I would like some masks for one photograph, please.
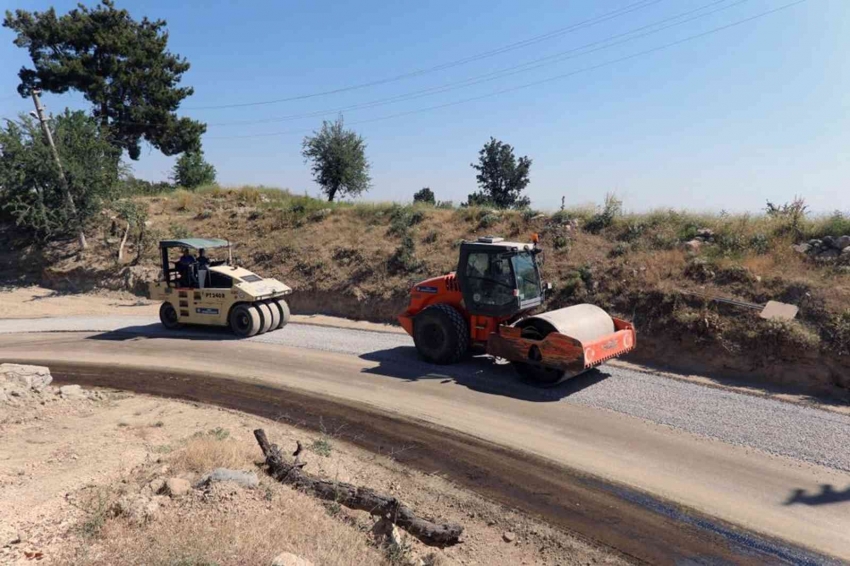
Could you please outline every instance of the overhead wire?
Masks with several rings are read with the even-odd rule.
[[[427,112],[485,99],[557,81],[583,73],[588,72],[668,49],[675,46],[720,32],[773,14],[803,3],[808,0],[796,0],[773,9],[762,12],[749,17],[671,42],[609,61],[575,70],[570,72],[477,96],[438,105],[397,113],[385,116],[351,122],[350,125],[357,125],[382,121],[415,114]],[[240,139],[270,137],[299,134],[313,130],[296,130],[258,134],[223,136],[209,136],[205,139]]]
[[[688,16],[729,0],[716,0],[698,8],[592,42],[524,63],[441,85],[362,103],[331,109],[320,110],[284,116],[259,119],[208,123],[209,126],[221,126],[242,125],[281,122],[370,108],[406,101],[451,91],[537,69],[549,65],[614,47],[664,31],[742,4],[751,0],[738,0],[725,6],[631,37],[593,49],[583,50]]]
[[[401,94],[390,97],[332,109],[326,109],[284,116],[258,119],[207,123],[208,126],[220,126],[245,125],[282,122],[371,108],[407,101],[468,87],[540,68],[549,65],[614,47],[664,31],[742,4],[751,0],[739,0],[718,8],[704,12],[707,8],[728,2],[730,0],[715,0],[696,8],[623,32],[573,48],[527,62],[437,86]],[[146,125],[146,122],[115,120],[110,124],[137,125]],[[626,38],[619,41],[607,43],[620,38]],[[638,35],[633,34],[650,29]],[[587,49],[598,45],[599,47]],[[693,14],[698,14],[689,18]]]
[[[431,67],[424,68],[382,79],[321,91],[288,97],[269,100],[217,105],[191,106],[184,108],[188,110],[198,110],[221,109],[274,104],[307,99],[341,93],[390,83],[463,65],[472,62],[488,58],[510,51],[531,45],[596,25],[659,3],[664,0],[641,0],[614,11],[536,36],[498,48]]]

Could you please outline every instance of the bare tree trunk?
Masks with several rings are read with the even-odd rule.
[[[124,257],[123,251],[131,228],[130,222],[128,222],[123,236],[119,246],[118,255],[118,261],[121,262],[123,261]]]
[[[374,492],[368,488],[362,488],[346,483],[318,479],[306,473],[301,469],[307,464],[299,460],[302,448],[300,442],[292,461],[282,455],[278,446],[270,444],[263,429],[255,429],[254,435],[266,459],[269,474],[280,482],[296,487],[324,500],[333,501],[352,509],[364,510],[387,519],[404,529],[424,543],[433,546],[449,546],[457,543],[464,527],[456,524],[438,524],[419,517],[409,508],[394,497]]]

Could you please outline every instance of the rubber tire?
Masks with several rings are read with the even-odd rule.
[[[159,315],[161,322],[167,329],[172,330],[180,328],[181,325],[179,321],[178,314],[176,310],[170,302],[163,302],[159,310]]]
[[[272,329],[273,315],[270,306],[267,304],[262,302],[258,302],[253,305],[259,311],[261,318],[261,329],[258,334],[265,333]]]
[[[283,328],[290,320],[291,315],[289,307],[286,301],[282,299],[274,299],[270,301],[270,304],[278,309],[280,314],[280,322],[277,328]]]
[[[270,300],[264,301],[264,305],[268,307],[269,311],[271,314],[271,324],[270,331],[277,330],[280,326],[281,316],[281,312],[279,308]]]
[[[237,336],[245,338],[255,336],[261,328],[261,319],[259,311],[252,305],[245,303],[241,303],[232,308],[229,315],[229,324],[231,329]]]
[[[466,320],[456,309],[449,305],[443,304],[438,304],[427,307],[415,317],[413,333],[414,343],[421,357],[429,362],[437,364],[449,364],[458,362],[468,351],[470,343],[469,329]]]

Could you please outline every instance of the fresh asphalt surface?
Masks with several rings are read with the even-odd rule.
[[[448,378],[475,390],[518,397],[532,395],[534,401],[574,404],[613,411],[712,439],[850,472],[850,417],[818,409],[657,376],[610,365],[551,389],[529,390],[528,386],[510,379],[493,379],[493,375],[504,377],[512,371],[481,356],[452,367],[435,366],[418,360],[410,338],[404,334],[347,329],[305,324],[290,324],[284,330],[253,337],[248,341],[360,356],[364,359],[402,368],[409,380]],[[110,332],[151,337],[178,336],[189,339],[232,340],[228,331],[190,328],[173,331],[164,329],[156,318],[133,316],[87,317],[0,320],[0,333],[85,331],[90,332]]]

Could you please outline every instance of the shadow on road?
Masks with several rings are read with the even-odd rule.
[[[595,369],[566,381],[553,387],[541,387],[521,381],[510,364],[497,362],[494,358],[485,355],[475,356],[460,363],[449,366],[434,365],[422,361],[413,346],[401,346],[393,348],[359,355],[361,359],[379,363],[377,367],[365,369],[362,372],[401,379],[410,382],[429,380],[437,380],[445,384],[455,383],[479,392],[537,402],[552,402],[560,400],[597,383],[607,378],[610,374]]]
[[[232,333],[229,328],[201,326],[195,327],[186,326],[177,330],[168,330],[159,323],[152,323],[145,325],[128,326],[87,337],[91,340],[114,341],[124,341],[155,338],[162,338],[192,340],[212,341],[239,340]]]
[[[821,492],[809,494],[804,489],[795,489],[784,503],[787,506],[797,504],[802,504],[812,506],[816,506],[835,503],[850,502],[850,485],[842,491],[836,491],[834,487],[830,484],[822,484],[820,487]]]

